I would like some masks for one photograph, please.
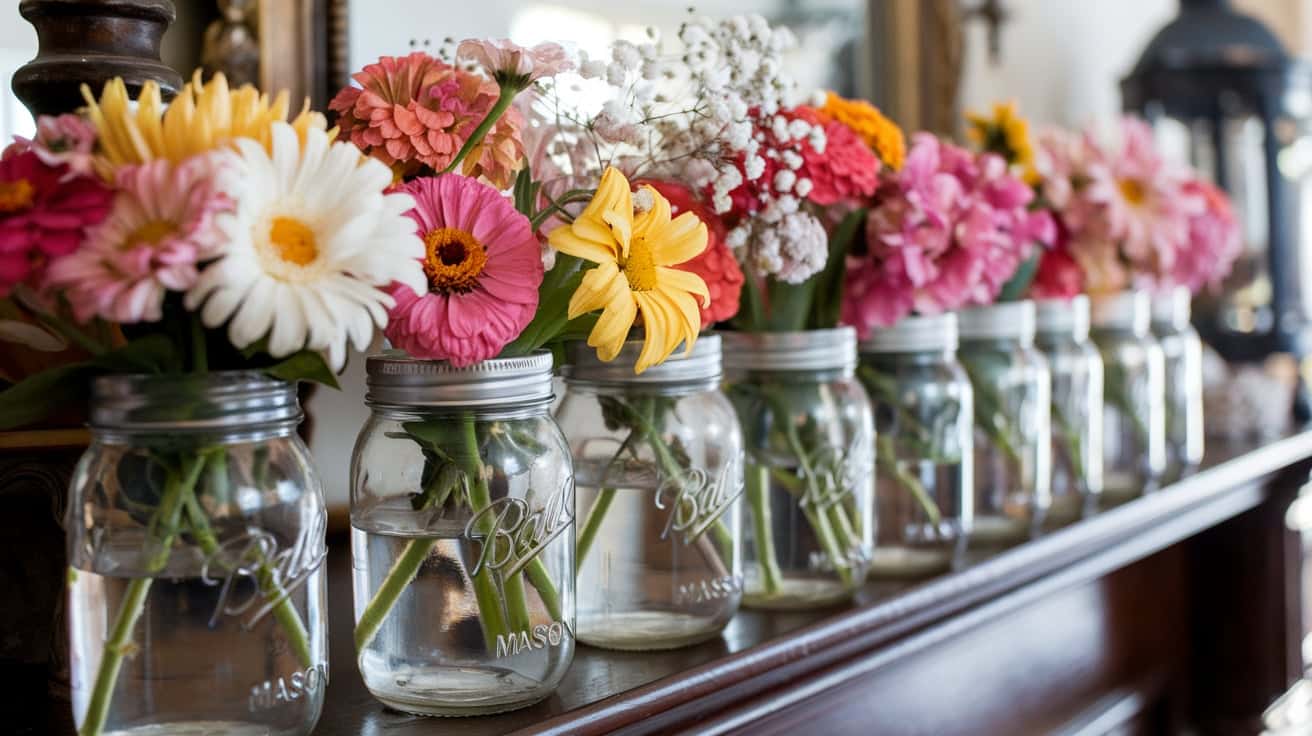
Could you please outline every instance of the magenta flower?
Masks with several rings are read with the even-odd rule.
[[[38,153],[26,145],[16,144],[7,148],[0,160],[0,295],[6,294],[17,284],[39,287],[49,262],[73,253],[81,245],[87,228],[101,221],[108,212],[113,193],[94,177],[71,175],[67,166],[52,166],[42,161]]]
[[[185,291],[197,283],[198,263],[219,256],[225,240],[216,222],[216,214],[232,209],[232,201],[215,187],[216,174],[230,159],[226,152],[197,155],[175,165],[164,159],[118,169],[116,181],[117,194],[108,218],[88,232],[85,247],[53,264],[49,274],[49,285],[62,289],[78,321],[86,322],[93,317],[124,324],[159,321],[166,291]]]
[[[71,174],[90,175],[92,171],[93,150],[97,139],[97,129],[81,116],[73,114],[63,114],[56,116],[40,116],[37,120],[37,134],[31,147],[48,166],[67,165]]]
[[[457,366],[467,366],[495,356],[522,332],[534,316],[538,302],[538,289],[544,273],[537,242],[528,219],[494,188],[458,174],[416,179],[399,188],[416,199],[416,207],[409,213],[426,245],[423,267],[428,279],[428,292],[419,295],[406,285],[394,284],[388,290],[397,303],[390,311],[385,334],[393,345],[418,358],[447,360]]]
[[[1229,273],[1243,246],[1238,225],[1227,196],[1212,184],[1196,178],[1185,182],[1182,187],[1185,193],[1200,200],[1204,204],[1189,220],[1189,237],[1175,254],[1171,269],[1165,280],[1170,284],[1187,286],[1194,294],[1206,286],[1217,287]]]
[[[990,304],[1021,262],[1033,253],[1036,244],[1050,245],[1055,238],[1055,225],[1046,213],[1027,210],[1034,195],[1028,186],[1008,172],[1005,162],[994,154],[976,155],[925,133],[917,134],[903,167],[882,187],[867,221],[867,254],[849,257],[843,308],[843,323],[855,326],[863,337],[875,326],[889,326],[910,313],[934,314],[967,306]]]
[[[500,84],[521,90],[539,78],[550,77],[573,68],[573,63],[559,44],[547,42],[528,48],[518,45],[507,39],[496,40],[466,39],[457,46],[457,56],[478,63],[487,74]]]

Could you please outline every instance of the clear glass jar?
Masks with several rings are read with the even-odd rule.
[[[876,328],[859,344],[860,362],[858,376],[875,406],[876,444],[876,542],[869,576],[877,578],[922,578],[951,569],[963,556],[973,525],[973,470],[972,393],[968,377],[956,358],[958,339],[956,314],[905,318],[890,328]]]
[[[1178,479],[1198,466],[1202,461],[1204,449],[1202,352],[1201,338],[1191,324],[1191,294],[1187,287],[1177,287],[1165,293],[1153,296],[1151,330],[1161,346],[1165,362],[1165,412],[1167,463],[1164,478],[1168,481]]]
[[[73,476],[66,524],[70,564],[68,612],[74,716],[82,735],[211,733],[310,734],[320,715],[328,682],[326,606],[324,573],[326,509],[308,450],[294,431],[302,416],[294,386],[253,372],[217,372],[208,374],[108,376],[93,382],[91,415],[92,440]]]
[[[745,606],[770,609],[801,609],[830,605],[849,598],[865,580],[872,554],[874,433],[872,408],[865,392],[855,378],[856,336],[852,327],[834,329],[772,333],[722,333],[725,344],[726,391],[738,414],[746,448],[744,468],[746,511],[744,550]]]
[[[1090,306],[1088,296],[1078,295],[1071,299],[1050,299],[1036,302],[1037,316],[1036,345],[1047,358],[1052,382],[1051,401],[1051,500],[1046,521],[1048,527],[1065,525],[1095,511],[1102,488],[1103,438],[1103,366],[1098,350],[1089,339]]]
[[[1091,336],[1098,348],[1104,364],[1103,475],[1104,481],[1103,502],[1115,504],[1136,497],[1156,487],[1166,467],[1164,357],[1160,346],[1150,332],[1150,305],[1148,293],[1135,291],[1094,298],[1091,305],[1092,319]]]
[[[1051,500],[1050,409],[1051,380],[1046,359],[1034,346],[1035,310],[1033,301],[1017,301],[965,309],[958,313],[960,336],[958,357],[972,384],[974,419],[974,520],[971,537],[971,546],[986,547],[1010,546],[1026,540],[1039,530]]]
[[[743,486],[743,442],[733,408],[720,389],[721,368],[720,337],[709,334],[698,339],[691,354],[678,350],[664,363],[636,376],[632,370],[643,343],[630,340],[612,363],[602,363],[587,345],[573,344],[564,373],[568,390],[556,413],[573,453],[577,480],[577,506],[580,522],[577,548],[578,640],[597,647],[625,650],[664,650],[693,644],[717,637],[738,609],[743,595],[741,513]]]
[[[552,357],[545,352],[521,358],[492,359],[465,368],[388,353],[368,358],[366,402],[372,411],[357,440],[351,466],[351,525],[357,660],[365,685],[378,700],[395,709],[419,715],[454,716],[503,712],[535,703],[552,694],[573,659],[575,619],[573,474],[567,445],[549,411],[552,400]]]

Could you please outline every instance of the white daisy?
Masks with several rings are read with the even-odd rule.
[[[375,327],[384,327],[393,300],[381,288],[396,280],[421,293],[428,287],[421,263],[424,247],[412,220],[404,215],[414,204],[409,194],[384,194],[393,176],[381,162],[364,156],[348,142],[331,143],[323,130],[308,129],[303,145],[291,125],[276,123],[272,135],[272,156],[258,142],[247,139],[234,140],[239,162],[221,184],[236,204],[235,211],[217,217],[226,242],[222,256],[204,268],[195,286],[185,295],[188,310],[202,305],[203,324],[214,329],[227,322],[229,338],[236,348],[244,348],[267,336],[269,355],[280,358],[304,349],[326,351],[333,370],[344,367],[348,340],[358,351],[368,348]]]

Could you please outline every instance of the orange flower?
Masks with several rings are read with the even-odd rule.
[[[834,120],[852,129],[876,154],[883,164],[896,171],[902,167],[906,154],[906,145],[903,131],[877,108],[864,100],[848,100],[831,91],[827,93],[825,105],[819,110],[822,119],[826,121]]]

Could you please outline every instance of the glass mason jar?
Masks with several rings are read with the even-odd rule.
[[[1169,480],[1177,479],[1198,466],[1202,460],[1204,448],[1202,354],[1202,341],[1190,322],[1191,294],[1187,287],[1180,286],[1152,298],[1151,330],[1161,346],[1165,362],[1165,413],[1167,462],[1165,478]]]
[[[1148,293],[1133,291],[1093,298],[1091,307],[1092,321],[1091,336],[1098,348],[1104,364],[1103,475],[1103,501],[1109,503],[1120,503],[1154,488],[1162,476],[1166,467],[1164,360],[1162,349],[1150,332],[1150,305]]]
[[[73,708],[82,735],[223,733],[310,734],[320,715],[328,682],[325,576],[326,509],[308,450],[294,430],[302,417],[294,385],[253,372],[235,371],[188,375],[131,375],[96,378],[92,388],[91,441],[72,478],[66,523],[70,564],[68,605]]]
[[[869,576],[881,578],[921,578],[951,569],[964,553],[973,524],[973,473],[972,392],[968,378],[956,358],[958,339],[956,314],[905,318],[890,328],[876,328],[859,346],[860,361],[858,376],[876,408],[876,542]]]
[[[549,411],[552,400],[552,356],[544,352],[521,358],[491,359],[465,368],[388,352],[368,358],[366,402],[373,412],[358,436],[351,465],[351,512],[355,638],[358,667],[368,690],[386,706],[416,715],[458,716],[503,712],[535,703],[552,694],[572,660],[574,649],[573,473],[565,440]]]
[[[1051,401],[1051,499],[1046,522],[1051,527],[1067,524],[1096,510],[1097,500],[1102,490],[1103,436],[1103,365],[1097,349],[1089,339],[1090,306],[1087,296],[1079,295],[1069,299],[1050,299],[1036,302],[1037,318],[1036,345],[1047,358],[1052,382]]]
[[[1045,357],[1034,347],[1035,309],[1033,301],[1015,301],[961,310],[958,314],[960,341],[958,357],[972,384],[974,419],[974,520],[971,536],[971,546],[989,547],[1008,546],[1024,541],[1038,531],[1051,500],[1050,409],[1051,380]]]
[[[801,609],[828,605],[847,599],[865,580],[872,552],[874,432],[872,411],[866,393],[854,377],[857,359],[855,330],[847,326],[834,329],[772,333],[723,332],[728,394],[737,411],[745,442],[745,497],[749,523],[745,524],[744,561],[745,605],[771,609]]]
[[[579,528],[577,549],[578,638],[589,645],[619,650],[657,650],[681,647],[717,637],[738,609],[743,595],[740,497],[743,492],[743,445],[734,409],[719,387],[721,376],[720,337],[711,334],[698,339],[691,354],[678,350],[665,362],[636,376],[633,368],[643,343],[630,340],[612,363],[602,363],[592,349],[580,343],[570,346],[570,359],[564,370],[567,390],[556,415],[568,439],[576,467]]]

